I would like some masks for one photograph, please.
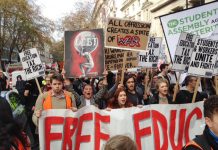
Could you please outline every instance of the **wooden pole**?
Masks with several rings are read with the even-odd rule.
[[[125,66],[126,62],[127,52],[124,52],[123,64],[122,68],[121,79],[121,84],[123,84],[124,78]]]
[[[41,94],[42,94],[42,90],[41,89],[37,78],[35,78],[36,83],[39,91],[40,93]]]
[[[181,72],[179,72],[178,78],[175,86],[175,90],[173,96],[173,102],[175,102],[178,89],[179,89],[179,83],[181,75]]]
[[[146,73],[145,71],[146,75],[144,79],[144,94],[146,94],[148,89],[148,84],[149,84],[147,80],[147,78],[149,78],[150,69],[146,69]]]
[[[201,78],[202,77],[198,77],[197,82],[195,87],[194,94],[192,99],[192,103],[194,103],[197,95],[197,90],[198,92],[199,85]]]
[[[216,95],[218,95],[218,84],[217,79],[218,81],[218,76],[215,76],[214,81],[215,79],[214,83],[215,81],[215,87]]]

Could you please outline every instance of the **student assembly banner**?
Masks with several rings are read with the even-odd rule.
[[[197,135],[202,133],[204,127],[203,106],[203,102],[198,102],[198,103],[175,105],[148,105],[141,108],[134,107],[121,109],[115,109],[110,111],[100,110],[93,106],[88,106],[81,109],[75,113],[70,110],[53,110],[43,111],[39,121],[40,150],[67,150],[65,149],[74,150],[99,150],[103,149],[104,145],[109,138],[116,135],[126,135],[132,138],[137,144],[139,150],[152,150],[156,149],[171,150],[179,150],[189,141]]]
[[[170,51],[171,56],[172,60],[173,60],[175,53],[176,47],[177,42],[178,44],[179,37],[181,32],[185,32],[192,33],[198,35],[202,38],[209,37],[218,25],[218,12],[217,10],[218,6],[218,2],[214,2],[208,4],[193,8],[189,9],[179,12],[167,15],[160,17],[160,19],[165,36],[169,51]]]
[[[134,51],[129,51],[117,49],[105,48],[105,69],[108,70],[122,70],[123,65],[124,61],[124,53],[126,53],[125,68],[125,69],[132,68],[136,68],[138,65],[138,52]]]
[[[24,51],[20,53],[19,54],[20,59],[22,63],[23,69],[25,72],[27,80],[28,80],[42,76],[45,74],[45,68],[44,68],[42,63],[40,57],[36,48],[31,48],[33,49],[29,49]]]
[[[147,48],[147,52],[142,52],[144,51],[139,52],[139,62],[138,66],[149,68],[157,68],[158,64],[159,57],[160,55],[160,51],[161,47],[162,39],[161,37],[149,37],[149,40]]]
[[[195,44],[191,58],[191,59],[188,70],[188,74],[194,75],[202,77],[207,77],[209,78],[213,76],[213,74],[215,63],[217,58],[218,50],[218,41],[215,41],[208,39],[197,38],[195,42]]]
[[[103,29],[95,29],[93,30],[89,30],[69,31],[65,31],[65,63],[64,67],[66,72],[66,76],[69,77],[91,77],[102,76],[102,74],[104,70],[104,42]]]
[[[137,50],[135,51],[142,50],[146,50],[147,43],[150,29],[151,24],[149,23],[139,21],[127,20],[120,19],[116,18],[109,18],[107,23],[106,34],[106,47],[111,48],[115,48],[124,50]]]

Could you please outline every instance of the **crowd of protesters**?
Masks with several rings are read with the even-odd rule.
[[[44,78],[40,78],[41,88],[43,93],[39,94],[35,80],[23,81],[21,75],[17,76],[16,88],[21,98],[21,102],[25,107],[27,118],[34,140],[34,144],[30,143],[32,147],[38,143],[37,129],[38,123],[38,118],[40,117],[43,110],[52,109],[72,109],[73,112],[85,106],[93,105],[99,108],[108,110],[121,108],[134,107],[142,107],[143,105],[156,104],[178,104],[191,103],[197,81],[197,77],[191,76],[186,76],[185,80],[179,87],[177,92],[175,101],[173,101],[173,95],[175,91],[176,80],[174,72],[170,71],[168,63],[160,65],[160,70],[156,69],[149,69],[145,72],[138,72],[134,73],[124,72],[124,82],[121,84],[121,73],[104,72],[104,76],[97,78],[66,78],[64,72],[60,73],[51,70]],[[203,92],[197,91],[196,102],[205,100],[208,97],[215,94],[216,89],[215,88],[214,79],[202,79],[201,83]],[[1,90],[7,90],[7,79],[0,70],[0,76]],[[23,133],[18,133],[20,137],[17,137],[21,143],[25,140]],[[0,149],[4,145],[0,144]],[[15,148],[19,145],[13,145]]]

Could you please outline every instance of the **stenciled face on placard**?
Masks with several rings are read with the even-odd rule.
[[[82,31],[84,32],[80,32],[75,38],[74,43],[75,49],[80,53],[78,54],[82,54],[86,52],[90,53],[96,49],[98,45],[98,38],[97,38],[95,33],[88,31]]]

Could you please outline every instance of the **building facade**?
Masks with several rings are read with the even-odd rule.
[[[106,27],[107,20],[106,22],[106,20],[108,16],[113,17],[117,17],[127,19],[142,21],[151,23],[151,26],[150,35],[153,36],[159,37],[163,37],[163,43],[166,47],[165,50],[168,60],[168,62],[170,62],[169,55],[164,37],[164,35],[159,17],[163,15],[183,10],[187,8],[195,7],[203,4],[211,2],[216,0],[123,0],[120,6],[118,7],[115,3],[111,3],[104,0],[97,0],[94,11],[93,12],[93,18],[97,23],[96,27]],[[118,12],[120,9],[121,13],[118,17]],[[107,9],[102,9],[104,8],[109,8]],[[104,13],[101,12],[103,11]]]

